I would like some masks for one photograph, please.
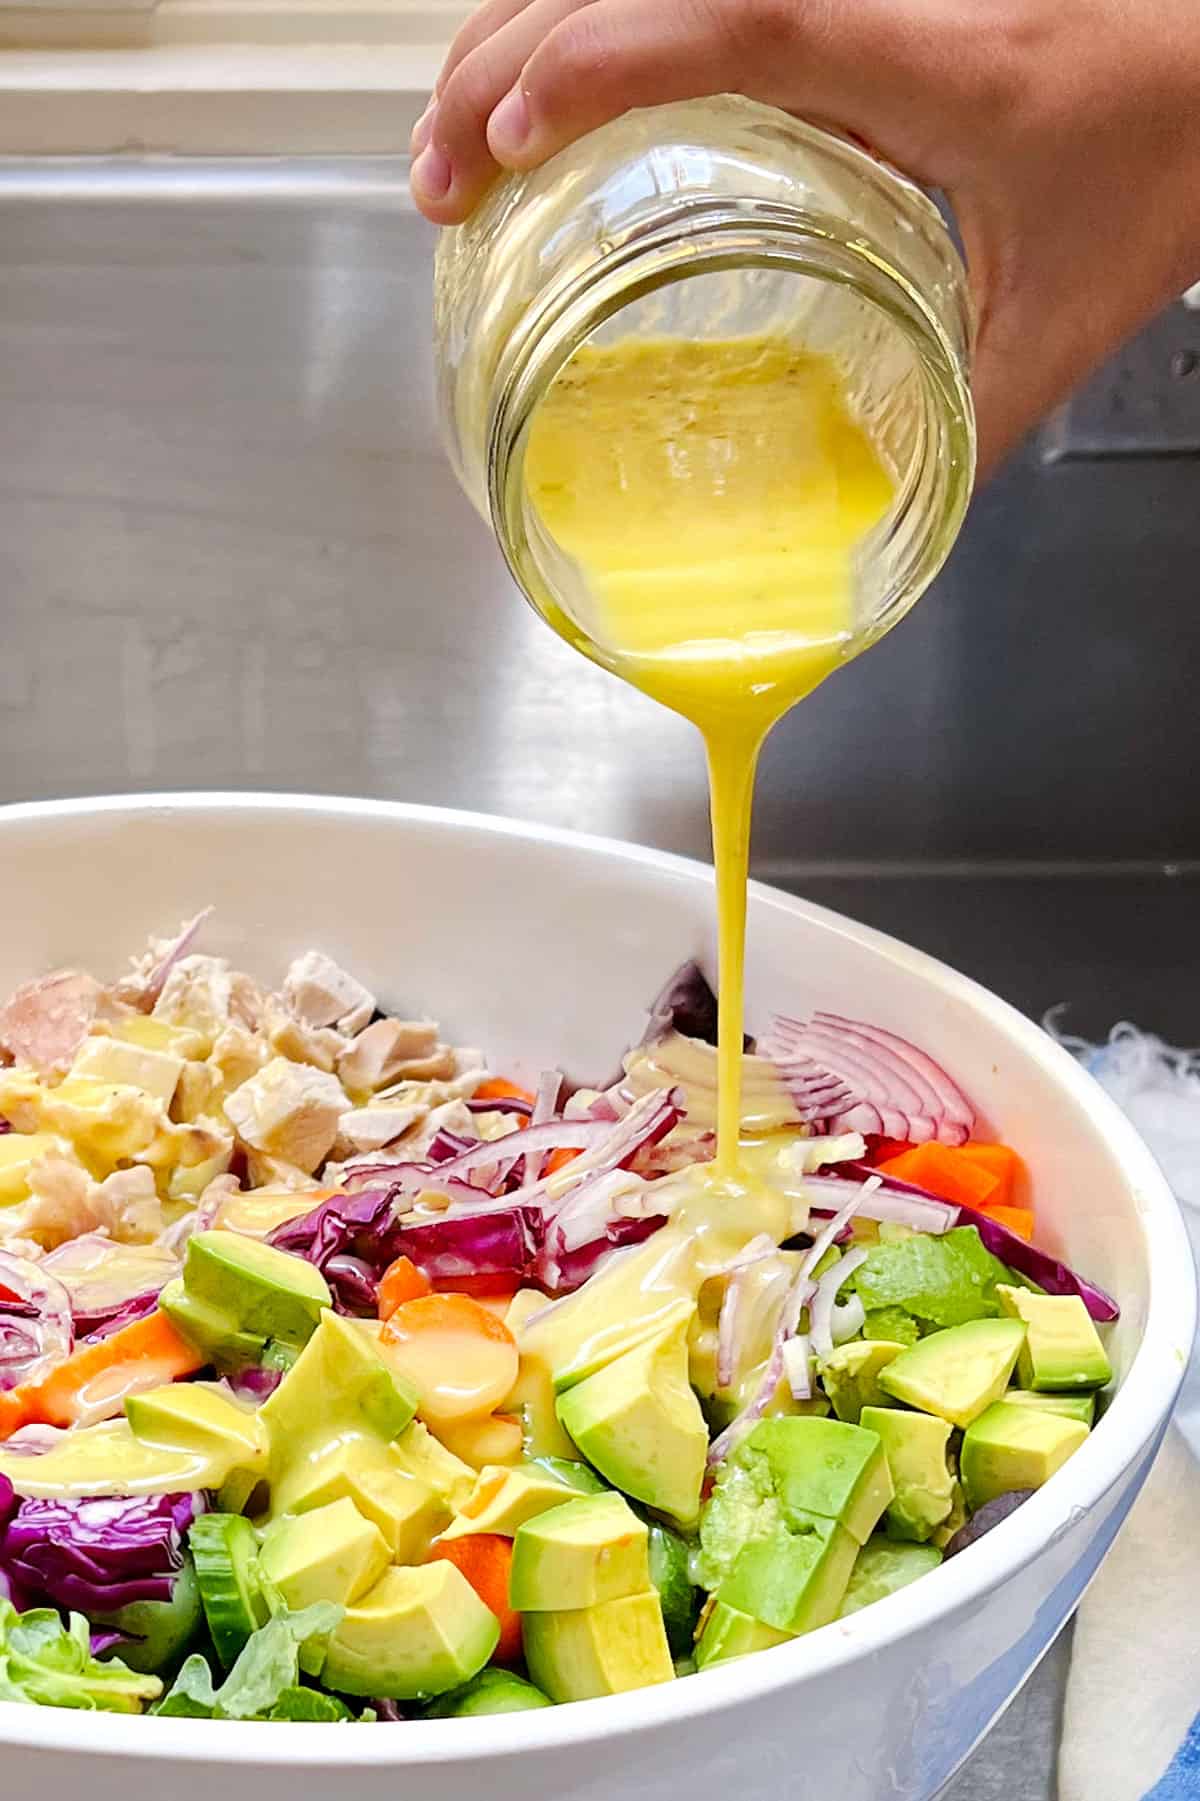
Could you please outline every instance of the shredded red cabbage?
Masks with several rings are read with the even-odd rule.
[[[80,1341],[88,1343],[99,1342],[154,1311],[158,1302],[159,1290],[150,1290],[133,1297],[113,1309],[92,1311],[76,1311],[74,1315],[75,1328]]]
[[[184,1562],[185,1535],[205,1503],[196,1493],[149,1497],[71,1500],[25,1498],[11,1512],[0,1538],[0,1569],[23,1591],[63,1608],[88,1614],[111,1613],[134,1602],[170,1600],[175,1579]]]

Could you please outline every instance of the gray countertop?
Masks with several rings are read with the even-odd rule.
[[[0,800],[133,789],[234,786],[386,795],[506,813],[708,854],[700,749],[685,725],[574,656],[517,600],[488,534],[457,493],[436,441],[428,316],[430,233],[409,209],[395,164],[96,165],[0,165],[0,551],[4,636],[0,665]],[[1177,1039],[1197,1034],[1200,1006],[1193,935],[1200,884],[1200,714],[1194,695],[1200,616],[1193,605],[1200,548],[1200,463],[1043,462],[1033,443],[978,502],[946,577],[891,639],[784,722],[764,758],[755,842],[755,872],[933,950],[1037,1015],[1067,1001],[1070,1027],[1096,1034],[1124,1015]],[[957,1801],[1049,1797],[1065,1659],[1061,1642],[949,1791]]]

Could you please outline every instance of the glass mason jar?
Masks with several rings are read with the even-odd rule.
[[[450,455],[462,485],[494,530],[519,587],[555,628],[594,660],[608,662],[603,632],[581,569],[549,536],[530,501],[524,470],[531,421],[556,376],[584,342],[604,344],[638,335],[728,339],[743,333],[777,332],[835,361],[854,420],[865,429],[894,483],[893,504],[857,549],[851,655],[884,633],[918,598],[946,560],[966,511],[974,470],[974,422],[969,385],[971,320],[964,268],[937,208],[921,189],[849,141],[743,98],[725,97],[635,111],[587,136],[529,175],[502,179],[463,227],[442,233],[435,268],[435,326],[441,413]]]

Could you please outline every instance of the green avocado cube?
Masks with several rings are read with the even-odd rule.
[[[517,1612],[566,1611],[588,1607],[649,1590],[648,1529],[619,1494],[608,1493],[594,1496],[582,1496],[537,1515],[519,1527],[514,1538],[510,1580],[510,1604]]]
[[[691,1309],[664,1332],[636,1346],[559,1396],[557,1409],[560,1422],[584,1456],[606,1478],[625,1493],[687,1526],[697,1518],[709,1441],[702,1411],[689,1382],[687,1338]]]
[[[839,1617],[844,1618],[906,1586],[939,1565],[942,1560],[942,1552],[932,1545],[896,1542],[884,1537],[873,1537],[861,1550],[848,1586]]]
[[[952,1426],[936,1416],[890,1407],[864,1407],[860,1423],[879,1433],[896,1493],[885,1514],[887,1536],[903,1540],[926,1541],[952,1510],[954,1484],[947,1457]]]
[[[1017,1361],[1018,1378],[1025,1389],[1049,1393],[1103,1388],[1111,1379],[1111,1366],[1098,1333],[1079,1295],[1055,1296],[1034,1294],[1031,1290],[1001,1284],[996,1290],[1005,1314],[1024,1322],[1027,1336]]]
[[[709,1610],[695,1647],[695,1666],[700,1669],[785,1643],[794,1635],[770,1626],[717,1600]]]
[[[889,1398],[878,1383],[879,1372],[905,1349],[904,1343],[878,1339],[852,1341],[835,1348],[820,1365],[819,1377],[838,1420],[858,1425],[863,1407],[882,1408],[888,1406]]]
[[[158,1301],[159,1308],[185,1339],[221,1370],[235,1370],[258,1362],[263,1355],[267,1341],[263,1335],[244,1330],[232,1311],[201,1299],[186,1288],[183,1277],[175,1277],[162,1288]]]
[[[879,1381],[885,1393],[919,1410],[936,1415],[964,1429],[1004,1393],[1026,1336],[1023,1322],[1006,1318],[973,1320],[929,1335],[894,1359],[880,1374]]]
[[[968,1505],[974,1511],[1001,1493],[1038,1488],[1061,1467],[1088,1437],[1088,1427],[1081,1421],[1024,1405],[1012,1405],[1000,1400],[972,1422],[964,1434],[960,1454],[960,1474]]]
[[[358,1599],[379,1580],[390,1561],[389,1548],[379,1528],[360,1514],[350,1499],[343,1498],[304,1514],[271,1522],[263,1531],[259,1559],[262,1570],[277,1587],[288,1607],[297,1611],[321,1600],[345,1607]]]
[[[261,1409],[261,1416],[272,1434],[273,1460],[285,1465],[320,1436],[322,1444],[351,1429],[365,1430],[383,1442],[394,1440],[414,1419],[417,1398],[408,1385],[383,1362],[364,1324],[326,1311],[294,1365]]]
[[[1045,1393],[1010,1387],[1004,1394],[1004,1403],[1010,1405],[1024,1405],[1037,1408],[1081,1421],[1090,1428],[1095,1422],[1096,1401],[1094,1393]]]
[[[412,1567],[390,1566],[370,1590],[349,1607],[328,1640],[320,1680],[336,1693],[421,1701],[459,1687],[482,1669],[496,1650],[500,1624],[456,1567],[445,1560]]]
[[[561,1703],[620,1693],[676,1678],[657,1593],[648,1591],[569,1611],[530,1612],[522,1617],[522,1630],[526,1663],[532,1682],[554,1701]]]
[[[303,1515],[344,1499],[383,1534],[392,1560],[399,1563],[422,1563],[433,1540],[451,1520],[451,1510],[444,1498],[423,1482],[396,1466],[390,1449],[369,1435],[348,1433],[333,1440],[316,1453],[296,1460],[273,1490],[272,1516]]]
[[[183,1277],[186,1290],[198,1300],[229,1314],[243,1330],[289,1343],[304,1344],[317,1325],[323,1311],[332,1305],[332,1297],[322,1273],[306,1260],[268,1244],[232,1231],[214,1229],[194,1234],[187,1243]]]
[[[796,1635],[816,1629],[837,1617],[859,1549],[859,1543],[838,1521],[812,1514],[806,1517],[791,1511],[788,1525],[743,1546],[717,1595],[720,1601],[779,1631]]]
[[[746,1464],[761,1456],[769,1468],[772,1486],[778,1496],[786,1525],[811,1514],[840,1522],[855,1541],[864,1543],[893,1497],[893,1487],[879,1434],[842,1421],[811,1417],[783,1418],[760,1420],[730,1460]]]
[[[513,1468],[487,1464],[480,1471],[470,1495],[442,1536],[449,1539],[476,1534],[495,1534],[512,1538],[523,1524],[545,1511],[564,1505],[573,1495],[567,1484],[540,1466],[531,1465]]]

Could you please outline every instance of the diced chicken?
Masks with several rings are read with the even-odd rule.
[[[161,1203],[157,1193],[153,1172],[144,1166],[114,1172],[97,1185],[91,1200],[97,1227],[107,1231],[116,1241],[134,1243],[149,1242],[158,1236],[164,1225]]]
[[[338,1060],[338,1074],[347,1088],[363,1094],[370,1093],[399,1079],[406,1065],[441,1057],[436,1024],[426,1021],[403,1021],[387,1018],[366,1026]]]
[[[213,1098],[222,1085],[221,1075],[210,1063],[186,1063],[182,1070],[175,1094],[173,1106],[174,1117],[182,1124],[194,1121],[205,1112]]]
[[[153,1017],[195,1030],[211,1043],[230,1020],[234,994],[234,974],[227,960],[199,954],[182,957],[171,969],[153,1008]]]
[[[208,1066],[216,1073],[220,1086],[228,1091],[235,1089],[259,1071],[269,1059],[269,1050],[260,1037],[240,1023],[235,1022],[226,1026],[219,1034],[214,1043]]]
[[[363,1024],[375,1010],[375,999],[364,986],[331,959],[319,951],[310,950],[292,962],[284,982],[283,997],[288,1007],[307,1025],[318,1028],[341,1023],[344,1019],[357,1020]]]
[[[91,1078],[72,1076],[44,1096],[41,1109],[42,1128],[68,1138],[84,1162],[93,1170],[109,1172],[145,1152],[168,1122],[161,1103],[133,1086],[102,1083]]]
[[[224,1110],[246,1146],[290,1163],[311,1174],[328,1154],[334,1142],[340,1117],[349,1109],[349,1101],[339,1081],[329,1073],[275,1058],[227,1097]]]
[[[270,1048],[276,1054],[297,1062],[310,1064],[327,1072],[334,1071],[339,1057],[347,1047],[347,1039],[341,1031],[328,1027],[313,1027],[275,1002],[269,1001],[265,1012],[264,1027]]]
[[[84,972],[61,970],[19,987],[0,1011],[0,1044],[16,1062],[30,1066],[42,1074],[60,1073],[68,1067],[87,1034],[96,1013],[101,984]]]
[[[343,1115],[339,1123],[338,1149],[345,1147],[345,1155],[376,1150],[393,1143],[425,1117],[425,1107],[410,1105],[385,1105],[355,1109]]]
[[[169,1053],[144,1048],[109,1037],[88,1036],[72,1064],[71,1073],[110,1083],[122,1083],[136,1087],[160,1101],[165,1108],[170,1106],[184,1065],[184,1059]]]
[[[247,1157],[247,1175],[252,1188],[299,1192],[319,1191],[319,1185],[311,1173],[284,1159],[251,1150]]]
[[[146,1243],[158,1237],[164,1226],[161,1203],[157,1194],[153,1173],[145,1167],[116,1171],[99,1183],[91,1179],[87,1172],[65,1155],[49,1155],[29,1172],[30,1200],[3,1211],[3,1226],[36,1238],[48,1248],[91,1231],[104,1231],[117,1242]]]

